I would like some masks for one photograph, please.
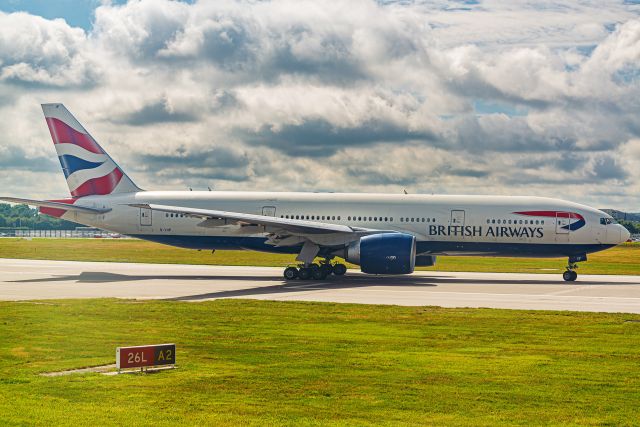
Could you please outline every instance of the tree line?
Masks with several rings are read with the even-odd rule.
[[[640,232],[640,222],[619,220],[619,223],[623,226],[632,234],[639,234]]]
[[[33,209],[26,205],[18,205],[0,204],[0,228],[5,229],[29,229],[52,230],[72,230],[81,225],[73,222],[45,215],[39,213],[37,209]]]

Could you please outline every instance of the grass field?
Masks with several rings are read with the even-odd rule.
[[[284,266],[294,261],[295,255],[283,255],[245,251],[217,251],[213,255],[208,251],[197,251],[177,248],[134,239],[36,239],[28,240],[22,239],[2,238],[0,242],[0,258],[17,258],[63,260],[129,262],[229,265]],[[470,257],[438,257],[436,267],[418,269],[448,271],[554,273],[564,271],[567,259],[492,258]],[[579,264],[579,274],[615,274],[640,275],[640,244],[629,243],[604,251],[589,255],[589,262]]]
[[[194,304],[162,301],[75,300],[40,303],[0,303],[0,418],[4,425],[239,425],[546,425],[550,424],[637,425],[640,414],[640,315],[472,309],[452,309],[236,300],[221,300]],[[176,342],[178,369],[161,373],[108,376],[95,373],[43,378],[38,373],[112,363],[116,346]]]

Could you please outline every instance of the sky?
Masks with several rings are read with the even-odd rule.
[[[171,1],[167,0],[77,1],[0,0],[0,194],[47,199],[69,195],[39,104],[62,101],[140,187],[146,189],[188,189],[358,192],[529,195],[556,197],[604,208],[640,211],[640,0],[596,1],[373,0]]]

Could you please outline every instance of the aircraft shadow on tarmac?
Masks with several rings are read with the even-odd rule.
[[[286,282],[279,276],[192,275],[132,275],[103,272],[83,272],[77,275],[52,276],[47,278],[15,280],[11,283],[38,283],[61,282],[75,282],[79,284],[131,282],[149,280],[178,280],[184,282],[228,281],[249,283],[264,282],[281,282],[275,285],[267,286],[253,286],[249,288],[228,290],[169,298],[176,301],[194,301],[207,299],[224,298],[318,291],[319,290],[335,290],[382,286],[425,287],[435,287],[448,284],[475,285],[553,285],[569,288],[573,286],[606,285],[639,285],[635,282],[611,283],[604,281],[579,281],[571,283],[564,282],[560,278],[556,281],[549,281],[548,277],[535,280],[462,278],[458,277],[453,273],[449,276],[371,276],[360,274],[350,274],[340,277],[331,276],[323,281],[304,281],[298,280]]]
[[[77,275],[61,275],[37,279],[27,279],[11,281],[11,283],[37,283],[73,281],[80,283],[107,283],[137,281],[150,280],[170,280],[193,281],[201,281],[230,280],[245,281],[249,280],[254,281],[273,281],[274,277],[253,277],[231,276],[219,276],[209,275],[205,276],[197,275],[133,275],[119,274],[104,272],[83,272]]]
[[[579,285],[606,285],[610,282],[582,281],[568,284],[560,279],[557,283],[546,280],[505,280],[461,279],[454,276],[448,277],[436,276],[376,276],[354,275],[341,277],[331,277],[323,281],[292,281],[272,286],[261,286],[244,289],[230,290],[170,298],[168,300],[179,301],[194,301],[220,298],[245,297],[274,294],[283,294],[299,292],[308,292],[324,290],[331,290],[350,289],[370,287],[390,286],[424,288],[433,287],[450,283],[455,284],[480,285],[488,284],[499,285],[556,285],[568,289],[572,286]],[[615,285],[640,285],[640,283],[615,283]],[[250,281],[254,278],[245,278]]]

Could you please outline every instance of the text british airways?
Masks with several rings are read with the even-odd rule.
[[[447,236],[470,237],[484,236],[485,237],[507,237],[530,238],[543,238],[544,232],[542,227],[497,226],[490,226],[486,227],[480,226],[458,226],[430,225],[427,230],[430,236]]]

